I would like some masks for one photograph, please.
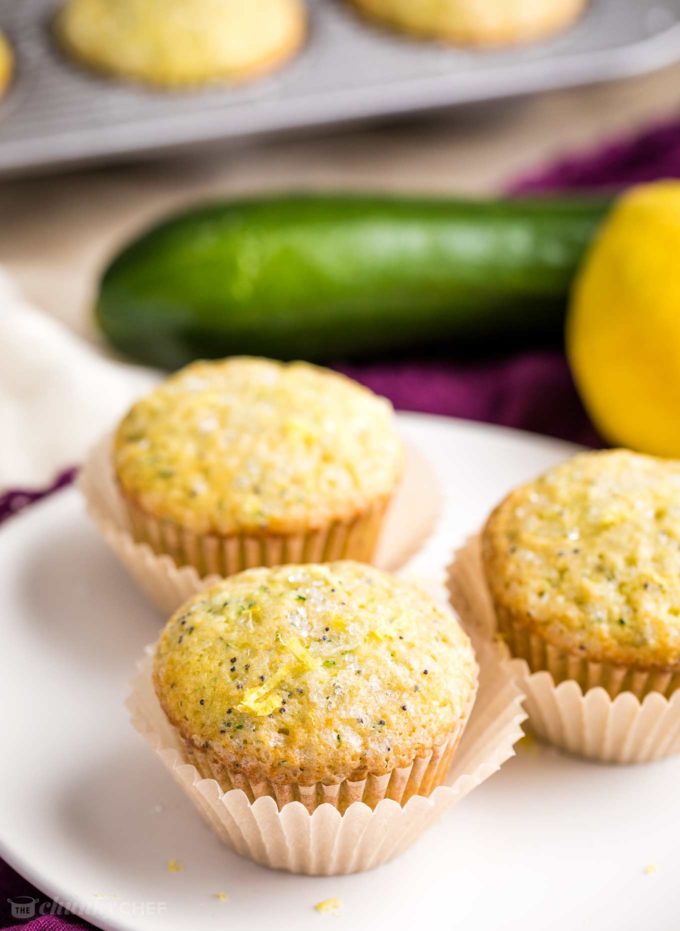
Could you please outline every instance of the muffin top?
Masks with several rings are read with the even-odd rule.
[[[294,532],[322,526],[333,520],[349,519],[393,491],[401,475],[402,447],[394,427],[391,404],[343,376],[305,363],[286,364],[255,358],[234,358],[223,361],[194,363],[173,376],[132,407],[117,430],[114,446],[114,468],[123,491],[144,511],[159,519],[168,519],[197,533]]]
[[[317,565],[301,565],[246,570],[200,593],[175,613],[164,628],[154,659],[154,683],[163,709],[185,739],[216,753],[225,765],[237,768],[251,780],[308,785],[321,781],[328,784],[382,774],[409,763],[441,744],[467,711],[476,689],[476,665],[471,644],[453,616],[415,586],[360,563],[347,561]]]
[[[585,0],[491,0],[406,0],[352,0],[365,12],[395,26],[417,34],[434,35],[445,39],[478,45],[511,43],[536,38],[566,26],[578,15],[586,4]]]
[[[582,652],[592,660],[642,667],[670,668],[680,662],[680,463],[619,450],[581,454],[510,494],[491,515],[484,530],[482,544],[485,573],[495,606],[511,615],[513,622],[532,629],[549,642],[570,652]]]
[[[54,19],[57,38],[69,53],[96,69],[163,86],[179,86],[200,83],[223,77],[237,77],[268,66],[296,48],[301,42],[304,29],[304,13],[299,0],[114,0],[66,0]]]

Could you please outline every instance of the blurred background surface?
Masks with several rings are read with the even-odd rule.
[[[488,194],[503,191],[521,178],[554,161],[636,133],[651,124],[679,115],[680,107],[680,64],[651,75],[602,85],[542,94],[526,99],[376,126],[236,148],[211,147],[207,153],[79,171],[56,176],[6,180],[0,186],[0,260],[30,300],[84,334],[93,335],[89,308],[97,270],[128,235],[166,211],[202,199],[251,192],[297,189],[364,189],[441,194]]]

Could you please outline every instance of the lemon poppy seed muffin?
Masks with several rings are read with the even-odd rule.
[[[619,450],[581,454],[510,494],[489,518],[482,535],[483,566],[501,632],[515,655],[524,657],[532,670],[549,669],[556,680],[575,679],[584,686],[603,685],[613,696],[625,689],[642,695],[650,691],[673,692],[680,682],[680,463]]]
[[[380,22],[416,36],[434,38],[453,43],[480,46],[502,45],[537,40],[567,27],[579,16],[585,7],[587,0],[351,0],[359,10]]]
[[[300,565],[248,570],[203,591],[178,610],[165,627],[156,650],[153,677],[160,704],[182,740],[187,757],[204,777],[215,777],[224,791],[239,786],[252,798],[268,793],[281,804],[297,798],[310,809],[327,800],[342,809],[358,798],[373,806],[385,795],[403,803],[411,794],[429,794],[443,779],[471,709],[476,690],[477,669],[471,644],[453,616],[412,584],[398,580],[367,565],[346,561],[321,565]]]
[[[190,86],[220,79],[237,79],[271,69],[297,51],[304,39],[305,19],[302,0],[67,0],[54,21],[57,40],[70,56],[90,68],[116,76],[166,87]]]
[[[234,358],[217,362],[196,362],[173,376],[132,407],[116,432],[113,452],[115,473],[128,511],[134,536],[159,552],[170,554],[178,565],[192,564],[204,575],[216,572],[223,576],[250,566],[347,558],[371,560],[384,514],[401,477],[402,451],[390,403],[343,376],[303,363],[285,364],[262,359]]]

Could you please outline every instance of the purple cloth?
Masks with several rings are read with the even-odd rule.
[[[463,363],[437,360],[363,364],[342,367],[346,373],[391,399],[398,409],[450,415],[543,433],[586,444],[598,445],[598,438],[578,399],[563,354],[560,350],[531,350],[489,360]],[[521,179],[510,188],[512,193],[534,193],[564,190],[613,190],[644,181],[667,177],[680,177],[680,121],[656,126],[635,138],[611,142],[596,152],[560,161],[549,169]],[[72,928],[92,927],[76,919],[46,914],[50,901],[0,860],[0,927],[19,927],[27,931],[67,931]],[[75,469],[60,475],[51,488],[40,492],[11,492],[0,499],[0,520],[73,480]],[[12,916],[10,899],[30,907],[30,898],[35,899],[36,914],[42,916],[29,921]]]
[[[517,180],[509,189],[513,194],[529,194],[568,190],[591,191],[615,191],[635,184],[667,178],[680,178],[680,122],[673,119],[654,126],[633,138],[627,137],[608,142],[596,151],[558,161],[546,170],[540,170]]]
[[[507,426],[558,437],[587,445],[600,445],[599,438],[589,422],[574,388],[572,377],[562,352],[550,350],[533,350],[485,361],[468,363],[436,360],[374,363],[341,367],[343,372],[392,400],[398,409],[445,415]]]
[[[0,523],[32,504],[73,482],[77,474],[77,468],[72,468],[62,472],[49,487],[40,490],[30,489],[12,489],[0,495]]]
[[[77,917],[58,913],[58,906],[2,861],[0,861],[0,928],[21,928],[25,931],[68,931],[93,927]]]

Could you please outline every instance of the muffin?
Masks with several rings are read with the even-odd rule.
[[[298,50],[305,36],[305,15],[301,0],[68,0],[56,16],[54,25],[57,40],[68,55],[88,67],[114,76],[166,87],[192,86],[220,79],[239,79],[274,68]]]
[[[8,40],[4,33],[0,32],[0,97],[5,93],[10,83],[13,70],[13,52]]]
[[[299,799],[309,811],[326,801],[343,811],[357,799],[373,807],[385,796],[403,804],[414,794],[429,795],[443,780],[470,713],[476,692],[477,668],[471,644],[453,616],[416,587],[363,564],[347,561],[249,570],[220,582],[191,599],[168,621],[155,651],[153,684],[162,709],[179,736],[186,757],[205,778],[215,778],[223,792],[240,787],[251,801],[264,794],[273,797],[279,806]]]
[[[417,36],[434,38],[453,43],[477,46],[492,46],[537,40],[569,26],[585,8],[587,0],[474,0],[351,0],[359,10],[380,22]]]
[[[245,568],[291,562],[325,562],[347,557],[371,561],[385,514],[401,476],[403,454],[390,403],[343,376],[303,363],[285,364],[262,359],[234,358],[217,362],[197,362],[180,371],[132,407],[115,433],[112,463],[134,538],[173,558],[177,565],[193,565],[201,575],[228,575]]]
[[[493,513],[484,528],[481,541],[483,569],[497,619],[498,630],[513,654],[526,660],[532,671],[549,670],[556,683],[575,679],[584,690],[600,684],[613,697],[626,690],[640,697],[654,691],[670,697],[680,682],[680,463],[619,450],[581,454],[510,494]]]

